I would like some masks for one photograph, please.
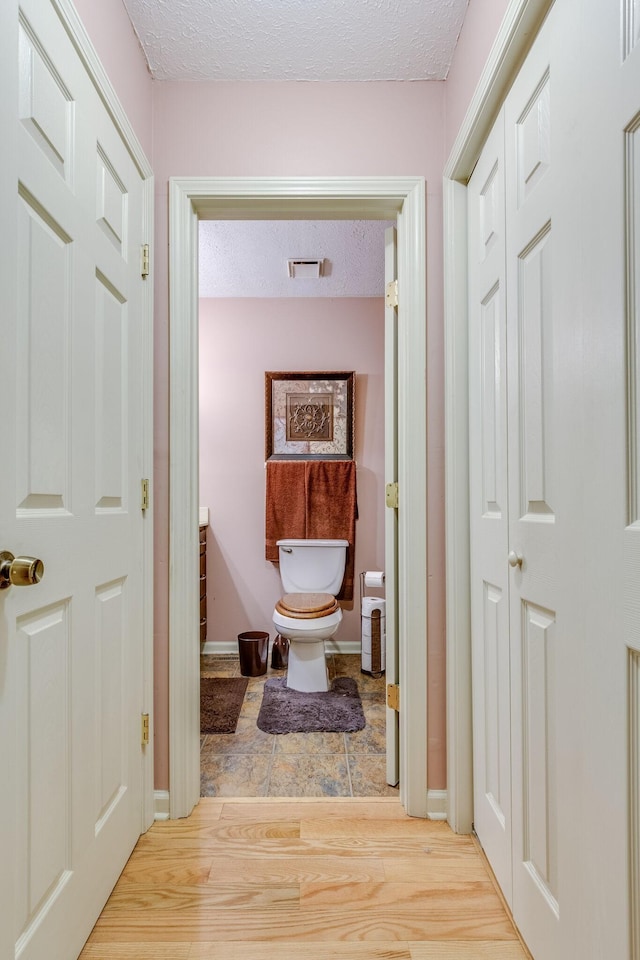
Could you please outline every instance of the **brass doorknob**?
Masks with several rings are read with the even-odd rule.
[[[518,553],[514,550],[511,550],[508,555],[508,561],[511,567],[521,567],[523,562],[523,557]]]
[[[19,586],[26,586],[36,584],[41,580],[44,573],[44,565],[40,559],[32,557],[15,557],[10,552],[4,551],[0,553],[0,590],[8,588],[12,585]]]

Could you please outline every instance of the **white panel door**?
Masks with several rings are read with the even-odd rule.
[[[557,718],[556,631],[557,607],[556,466],[554,440],[554,353],[553,349],[551,212],[552,198],[550,69],[547,22],[528,57],[486,142],[469,184],[469,291],[471,548],[474,765],[474,826],[516,920],[536,960],[558,959],[558,835],[556,731]]]
[[[606,893],[620,930],[617,935],[623,950],[628,929],[631,942],[629,952],[633,960],[640,958],[640,3],[625,0],[622,19],[590,2],[589,11],[600,37],[606,41],[604,89],[614,108],[598,117],[598,128],[604,135],[606,148],[597,152],[594,181],[606,178],[614,244],[607,244],[605,236],[597,236],[590,251],[591,261],[606,264],[606,284],[598,285],[593,271],[590,289],[596,324],[592,353],[602,359],[601,343],[606,342],[610,300],[625,318],[626,355],[619,334],[602,372],[603,382],[615,392],[615,407],[605,415],[615,417],[616,463],[620,463],[620,450],[624,448],[623,428],[627,425],[626,480],[622,563],[608,571],[609,585],[614,584],[613,601],[619,603],[622,586],[623,643],[611,650],[605,633],[598,632],[598,654],[607,661],[602,678],[596,668],[590,675],[590,681],[598,683],[598,704],[612,696],[620,706],[599,733],[606,744],[615,737],[615,748],[604,758],[617,778],[614,801],[619,814],[614,839],[614,863],[620,863],[626,848],[630,850],[629,873],[619,870],[614,888]],[[609,369],[616,370],[623,355],[626,361],[626,419],[621,416],[620,391],[610,382]],[[616,533],[621,519],[615,503],[611,513]],[[603,857],[610,854],[600,837],[596,856]],[[620,175],[625,183],[624,204],[620,204]],[[613,163],[618,175],[611,183],[607,172]],[[602,944],[605,932],[596,929],[594,936]],[[626,760],[626,776],[620,777],[618,772]],[[624,238],[625,257],[620,257],[621,238]],[[605,467],[602,463],[594,482],[598,482]],[[618,722],[625,719],[626,739]],[[610,421],[604,423],[605,432],[611,429]]]
[[[398,361],[397,338],[397,308],[386,302],[385,310],[385,483],[397,482],[398,473],[397,442],[397,365]],[[396,603],[398,592],[398,524],[397,509],[387,508],[385,512],[385,565],[386,587],[386,683],[399,683],[398,621]],[[386,781],[395,787],[399,782],[399,716],[397,711],[386,707]],[[397,278],[397,239],[395,226],[385,229],[385,286]]]
[[[470,292],[472,539],[475,777],[482,776],[499,694],[492,705],[485,689],[509,674],[511,824],[512,872],[503,883],[505,864],[485,822],[483,783],[476,783],[476,829],[510,901],[515,921],[536,960],[640,959],[640,481],[639,322],[640,244],[640,7],[637,0],[603,4],[600,0],[556,0],[504,103],[505,239],[508,524],[508,586],[492,579],[490,597],[509,597],[508,666],[500,675],[485,654],[487,628],[482,606],[477,562],[492,545],[484,520],[485,399],[491,378],[481,374],[483,353],[477,330],[490,278],[483,278],[481,197],[496,164],[492,133],[469,184]],[[494,381],[503,375],[495,350]]]
[[[511,903],[511,756],[508,537],[507,391],[506,361],[504,162],[504,121],[500,113],[470,180],[468,189],[469,331],[469,387],[471,579],[474,763],[474,826],[508,902]]]
[[[558,322],[554,283],[559,264],[554,255],[554,174],[552,135],[555,131],[553,71],[550,66],[550,34],[553,13],[542,29],[507,98],[505,106],[506,179],[506,279],[508,370],[509,531],[512,762],[513,914],[530,949],[541,960],[559,959],[557,731],[557,648],[559,640],[557,568],[559,548],[556,443],[554,323]]]
[[[571,894],[571,908],[577,931],[576,942],[583,955],[640,958],[640,476],[639,472],[640,246],[640,6],[636,0],[605,3],[589,0],[580,5],[580,59],[584,66],[579,92],[580,126],[579,157],[584,159],[580,176],[581,199],[575,231],[581,238],[581,301],[572,332],[580,351],[573,355],[567,372],[571,380],[584,371],[589,380],[575,421],[585,468],[581,480],[583,562],[581,581],[572,583],[572,604],[583,615],[571,651],[580,667],[580,715],[579,760],[572,767],[580,798],[573,839],[575,850],[592,823],[607,823],[607,831],[596,830],[582,855],[585,859]],[[583,910],[586,898],[595,909]],[[571,530],[579,528],[576,515]]]
[[[24,0],[23,4],[3,3],[3,172],[1,188],[3,309],[0,314],[0,381],[4,390],[0,429],[0,550],[42,559],[45,574],[39,584],[0,590],[0,752],[3,762],[1,837],[2,869],[0,959],[69,960],[77,955],[140,833],[142,819],[140,721],[142,698],[142,518],[139,493],[142,470],[142,335],[140,257],[143,221],[142,180],[87,74],[53,6],[44,0]]]

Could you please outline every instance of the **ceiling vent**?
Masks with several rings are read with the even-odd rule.
[[[287,261],[288,269],[288,277],[295,279],[317,279],[323,276],[325,259],[306,259],[290,259]]]

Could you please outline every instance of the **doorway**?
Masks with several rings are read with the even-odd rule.
[[[341,602],[342,621],[334,638],[325,642],[326,663],[332,683],[356,682],[366,726],[358,732],[295,732],[283,737],[260,729],[259,712],[264,698],[285,675],[267,659],[266,673],[249,679],[233,734],[202,733],[201,752],[201,795],[254,796],[397,796],[396,749],[397,714],[386,709],[385,676],[368,677],[360,671],[360,570],[385,568],[385,509],[385,397],[393,398],[394,371],[385,379],[385,328],[388,321],[395,327],[395,309],[385,309],[385,243],[389,220],[220,220],[199,221],[199,404],[201,537],[206,537],[205,574],[201,578],[201,677],[208,678],[206,686],[241,686],[237,636],[241,631],[258,630],[274,637],[273,607],[282,592],[278,566],[265,559],[265,468],[272,451],[266,450],[265,371],[355,370],[353,453],[357,468],[357,506],[354,589]],[[287,263],[293,255],[318,258],[316,277],[292,276]],[[393,604],[387,611],[390,653],[393,649]],[[387,768],[386,724],[389,720],[394,734]],[[389,571],[386,593],[396,592],[394,571]],[[342,437],[342,421],[334,424],[333,437]],[[299,443],[291,453],[304,456]],[[393,252],[395,225],[389,236]],[[394,364],[394,350],[386,361]]]
[[[423,178],[363,178],[319,180],[176,178],[170,182],[171,440],[170,561],[170,816],[187,816],[199,798],[199,650],[192,638],[197,635],[198,492],[197,363],[198,314],[197,253],[198,219],[396,219],[398,223],[398,271],[402,320],[399,325],[398,478],[402,506],[398,511],[398,617],[399,649],[398,679],[404,703],[400,713],[400,797],[409,814],[427,816],[426,645],[426,429],[425,382],[426,346],[425,265],[425,186]]]

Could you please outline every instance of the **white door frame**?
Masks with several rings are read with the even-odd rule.
[[[398,402],[399,562],[399,620],[401,708],[400,717],[400,796],[408,814],[427,817],[427,687],[426,344],[426,276],[425,181],[418,177],[353,178],[171,178],[170,183],[170,520],[169,579],[170,817],[188,816],[200,796],[198,572],[198,219],[398,219],[398,273],[401,316],[398,354],[399,392]]]
[[[152,169],[85,28],[71,0],[51,0],[51,5],[55,9],[112,121],[143,180],[143,214],[146,238],[150,244],[153,237],[154,181]],[[154,565],[153,512],[151,508],[145,512],[143,538],[143,571],[141,603],[143,607],[142,674],[141,708],[143,713],[149,713],[151,726],[149,743],[142,751],[142,768],[140,832],[147,830],[154,821],[155,806],[154,793],[153,712],[153,597]],[[150,272],[145,282],[141,300],[141,314],[138,319],[143,328],[143,364],[141,380],[144,477],[151,478],[153,466],[153,275],[150,263]]]
[[[447,762],[448,820],[455,832],[470,833],[473,821],[472,735],[471,714],[471,645],[469,559],[469,456],[468,409],[467,210],[467,184],[486,138],[517,72],[554,0],[511,0],[444,171],[445,371],[446,575],[447,591],[446,614],[447,656]]]

